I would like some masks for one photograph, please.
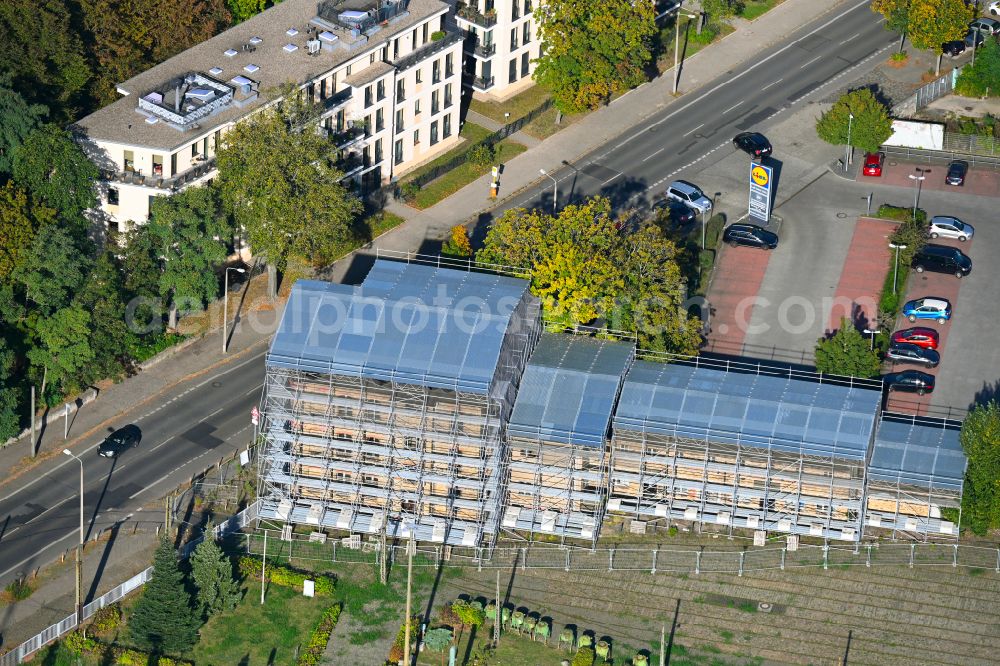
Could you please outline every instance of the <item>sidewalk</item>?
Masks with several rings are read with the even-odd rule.
[[[419,211],[398,202],[391,203],[388,209],[406,219],[406,223],[375,240],[362,251],[372,255],[378,250],[434,253],[452,226],[469,222],[488,215],[488,211],[541,180],[539,168],[555,173],[561,169],[563,160],[574,162],[665,108],[687,103],[701,87],[786,38],[788,34],[805,24],[847,3],[843,0],[787,0],[753,22],[738,20],[734,23],[735,31],[718,42],[701,50],[684,62],[679,89],[682,94],[674,99],[671,94],[673,70],[613,101],[505,163],[500,182],[500,199],[494,202],[488,198],[490,176],[486,175],[430,208]],[[350,254],[332,267],[331,280],[344,282],[356,282],[362,278],[368,262]]]

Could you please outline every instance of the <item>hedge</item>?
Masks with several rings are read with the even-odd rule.
[[[305,649],[299,656],[296,666],[316,666],[320,664],[333,630],[338,622],[342,606],[338,604],[326,609],[317,626],[312,633]]]
[[[315,594],[323,596],[333,596],[335,588],[335,580],[330,577],[297,571],[286,567],[274,565],[267,565],[267,578],[270,583],[302,591],[305,580],[314,580],[315,586]],[[262,561],[254,557],[244,556],[239,559],[239,570],[242,575],[257,580],[261,580]]]
[[[91,655],[101,658],[101,664],[112,664],[116,666],[178,666],[193,666],[193,662],[163,656],[155,657],[148,653],[116,646],[110,646],[91,638],[86,637],[81,631],[73,631],[63,639],[63,643],[74,655],[81,656],[85,654]]]

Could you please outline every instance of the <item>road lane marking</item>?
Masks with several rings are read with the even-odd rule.
[[[745,100],[741,100],[741,101],[737,103],[731,107],[725,110],[722,115],[724,115],[730,111],[734,110],[734,109],[743,104]]]
[[[761,92],[770,88],[782,82],[784,78],[779,78],[761,89]]]
[[[827,57],[824,55],[820,55],[810,60],[799,67],[799,69],[803,69],[814,63],[822,58]]]
[[[665,148],[661,148],[648,156],[641,161],[644,162],[652,158],[665,150]]]
[[[22,527],[26,526],[45,515],[47,513],[59,507],[63,504],[69,501],[78,498],[76,497],[69,497],[58,501],[51,507],[35,516],[26,522],[21,524],[14,528],[5,532],[4,536],[5,538],[15,532]]]
[[[624,175],[620,172],[614,176],[602,182],[602,185],[605,185],[616,179],[622,175]]]
[[[61,542],[77,534],[77,530],[73,529],[63,537],[50,542],[34,553],[3,572],[0,572],[0,578],[4,577],[10,573],[16,570],[56,544]]]
[[[841,42],[841,44],[846,44],[846,43],[851,41],[856,38],[860,35],[860,31],[851,36]]]
[[[686,137],[693,133],[704,126],[705,123],[702,123],[688,132],[682,136]]]

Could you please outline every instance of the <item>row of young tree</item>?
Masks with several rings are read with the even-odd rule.
[[[272,4],[272,0],[146,0],[139,2],[124,2],[117,0],[5,0],[0,5],[0,71],[18,91],[22,91],[29,103],[46,105],[52,122],[64,124],[118,98],[117,84],[257,13]]]

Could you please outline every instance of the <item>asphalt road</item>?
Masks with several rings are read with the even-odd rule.
[[[264,370],[263,351],[215,373],[178,387],[157,408],[123,416],[117,428],[132,422],[142,430],[141,444],[112,459],[100,457],[96,450],[103,437],[96,437],[90,446],[77,452],[84,464],[84,529],[86,538],[136,512],[194,474],[249,444],[253,434],[248,414],[259,403]],[[79,541],[79,463],[66,456],[57,466],[38,476],[28,475],[3,490],[0,499],[0,586],[46,563]]]
[[[894,40],[863,2],[807,25],[758,61],[747,64],[690,94],[690,98],[633,128],[572,167],[559,170],[560,204],[597,194],[609,196],[618,205],[639,199],[650,202],[678,172],[711,152],[732,151],[731,138],[736,132],[753,128]],[[187,386],[180,386],[160,408],[150,413],[124,415],[119,426],[134,422],[144,433],[139,447],[123,454],[117,461],[100,458],[95,451],[100,439],[83,452],[85,484],[85,528],[89,535],[122,519],[214,461],[245,446],[251,440],[247,413],[259,400],[263,371],[262,353]],[[0,498],[0,585],[49,561],[76,542],[79,515],[78,500],[79,469],[76,462],[68,458],[42,475],[13,484]],[[524,206],[552,207],[551,182],[547,181],[515,198],[505,208]],[[772,164],[780,167],[780,154]]]
[[[671,180],[684,177],[684,171],[711,152],[721,156],[734,151],[731,138],[741,131],[750,131],[897,39],[883,28],[881,20],[865,2],[847,7],[804,26],[760,58],[727,73],[681,99],[682,104],[670,106],[574,164],[565,166],[553,175],[558,181],[558,207],[600,194],[609,197],[616,207],[645,205],[660,197]],[[543,176],[538,185],[521,193],[496,210],[495,215],[516,207],[552,209],[554,183]],[[768,163],[776,168],[775,181],[780,188],[781,155],[776,153]],[[628,94],[611,104],[627,104]],[[685,90],[683,67],[680,89]]]

